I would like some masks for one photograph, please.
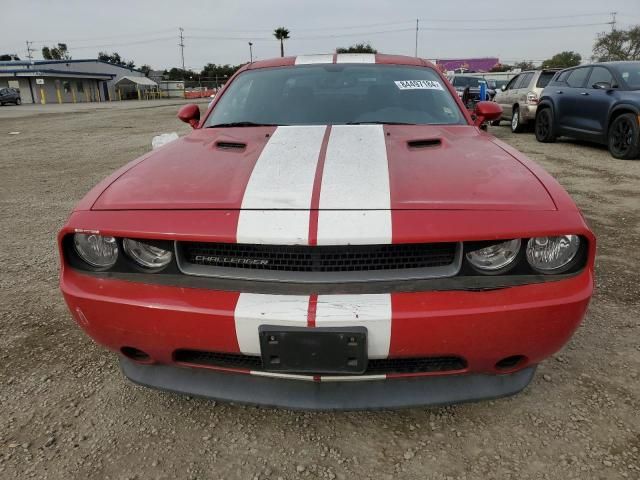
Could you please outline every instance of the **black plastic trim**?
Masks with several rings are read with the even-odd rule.
[[[237,291],[247,293],[305,295],[312,294],[351,294],[434,291],[482,291],[495,290],[525,285],[562,281],[580,275],[581,271],[556,275],[508,275],[502,276],[468,275],[448,278],[402,281],[395,281],[332,283],[299,283],[237,280],[233,279],[223,279],[164,273],[160,274],[119,272],[99,272],[83,271],[82,273],[100,278],[129,281],[139,283],[187,288],[194,288],[225,291]]]
[[[163,365],[142,365],[121,357],[120,364],[124,375],[135,383],[148,387],[223,401],[300,410],[331,410],[394,409],[419,406],[433,406],[492,399],[512,395],[522,391],[532,380],[537,367],[533,366],[510,374],[496,375],[475,374],[445,375],[348,382],[316,382],[277,378],[271,378],[238,373],[225,373],[199,368],[178,367]]]

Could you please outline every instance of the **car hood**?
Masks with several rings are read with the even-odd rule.
[[[470,126],[341,125],[337,126],[261,127],[199,129],[155,151],[121,175],[104,190],[93,205],[93,210],[259,209],[297,210],[308,209],[360,210],[409,209],[520,210],[555,210],[555,204],[542,183],[525,165],[498,145],[493,137]]]

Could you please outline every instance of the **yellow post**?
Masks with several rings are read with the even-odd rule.
[[[87,88],[85,88],[84,93],[85,91],[85,96],[87,104],[90,100],[89,97],[89,93]]]
[[[41,88],[40,91],[41,100],[41,104],[46,104],[46,97],[44,88]]]
[[[121,91],[122,90],[118,89],[118,97],[119,101],[122,101]]]
[[[74,88],[73,87],[71,88],[72,96],[73,103],[76,103],[76,92]]]
[[[138,100],[141,100],[141,93],[139,87],[137,87],[137,90]]]
[[[56,87],[56,91],[58,103],[60,104],[62,103],[62,99],[61,94],[59,87]]]

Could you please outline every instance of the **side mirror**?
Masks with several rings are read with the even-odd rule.
[[[500,119],[502,115],[503,111],[499,104],[489,101],[481,101],[476,104],[474,112],[475,117],[474,126],[481,126],[484,122],[496,120]]]
[[[199,107],[195,104],[187,104],[180,108],[177,117],[182,121],[189,124],[192,128],[196,128],[199,122],[200,118],[200,111]]]
[[[504,91],[507,89],[506,83],[505,85],[504,83],[501,87],[501,90]]]
[[[597,82],[592,85],[592,88],[597,89],[602,89],[607,90],[612,88],[612,85],[608,82]]]

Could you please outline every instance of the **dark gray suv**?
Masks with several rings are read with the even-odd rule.
[[[21,99],[19,91],[13,88],[0,88],[0,105],[4,105],[7,103],[13,103],[17,105],[21,105]]]
[[[576,67],[558,72],[545,88],[538,104],[535,125],[536,139],[541,142],[552,142],[559,136],[566,136],[606,144],[613,157],[623,159],[637,159],[640,154],[640,61],[608,62]]]

